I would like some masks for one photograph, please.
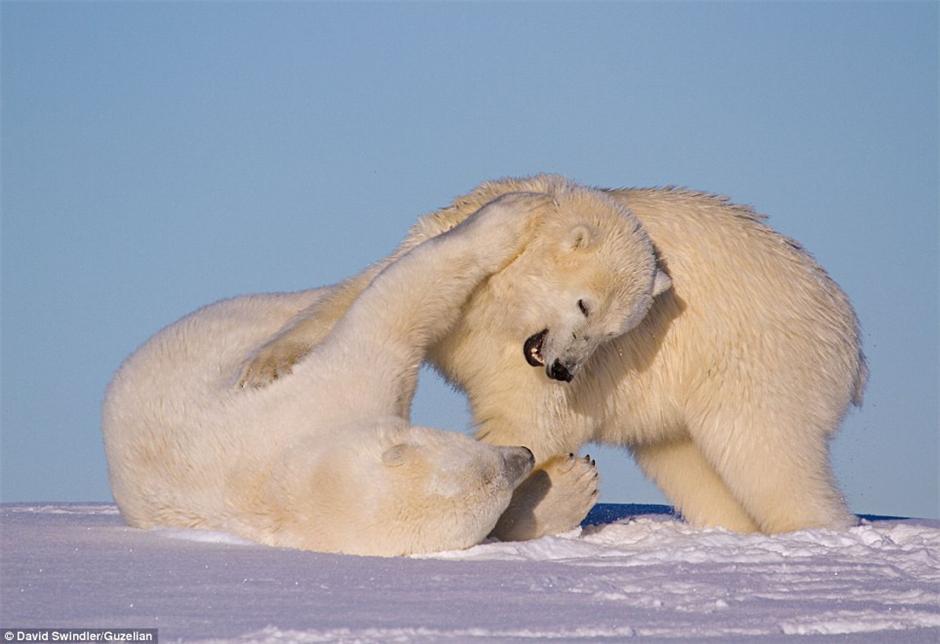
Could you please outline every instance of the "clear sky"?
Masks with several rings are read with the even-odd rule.
[[[587,184],[613,187],[675,184],[726,194],[769,215],[771,225],[804,243],[852,298],[860,317],[872,374],[863,409],[851,412],[833,447],[836,474],[855,512],[938,517],[938,11],[936,3],[598,3],[384,3],[2,3],[2,500],[109,500],[98,410],[106,383],[123,358],[163,325],[210,301],[246,292],[299,289],[336,281],[389,252],[419,214],[440,206],[487,178],[552,170]],[[590,449],[600,455],[604,502],[663,502],[622,451]],[[470,421],[463,399],[424,373],[414,415],[419,422],[465,431]]]

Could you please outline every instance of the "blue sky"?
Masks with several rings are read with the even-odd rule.
[[[2,3],[2,17],[2,501],[110,499],[99,429],[99,406],[105,386],[122,359],[159,328],[200,305],[239,293],[306,288],[339,280],[390,251],[415,218],[488,178],[551,171],[600,186],[682,185],[728,195],[769,215],[771,225],[804,243],[850,295],[861,318],[872,374],[863,409],[851,412],[832,448],[836,471],[853,511],[938,517],[938,243],[938,16],[936,3],[545,3],[278,4],[256,3]],[[621,450],[594,450],[601,466],[604,502],[662,502]],[[415,409],[417,422],[464,430],[470,422],[463,399],[424,373]]]

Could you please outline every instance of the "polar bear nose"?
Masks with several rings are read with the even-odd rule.
[[[518,447],[502,447],[504,465],[507,477],[512,482],[513,488],[517,485],[530,473],[535,463],[534,455],[527,447],[522,446]]]
[[[549,378],[560,381],[569,382],[573,379],[573,375],[568,368],[557,358],[547,369],[547,374]]]

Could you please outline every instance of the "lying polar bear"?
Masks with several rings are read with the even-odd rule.
[[[556,208],[545,195],[512,194],[491,203],[451,231],[417,246],[386,267],[362,292],[328,336],[295,367],[293,377],[261,390],[236,390],[232,385],[247,354],[274,334],[285,322],[320,299],[322,292],[239,297],[205,307],[160,331],[123,364],[107,391],[103,414],[103,432],[113,493],[124,519],[134,527],[179,526],[227,531],[273,546],[368,555],[398,555],[468,547],[486,538],[509,503],[514,488],[533,468],[533,454],[525,447],[494,447],[455,433],[411,426],[408,420],[417,372],[427,347],[438,341],[455,323],[463,303],[479,284],[505,267],[539,237],[535,232]]]
[[[771,230],[754,211],[715,196],[678,189],[627,189],[590,192],[611,202],[629,228],[611,227],[609,220],[585,223],[578,253],[560,253],[551,245],[529,247],[523,257],[475,291],[457,325],[428,350],[429,361],[470,399],[480,439],[493,444],[525,444],[533,450],[539,467],[519,489],[495,532],[499,538],[529,538],[570,528],[582,518],[568,499],[581,493],[581,478],[572,476],[564,455],[591,441],[627,447],[647,474],[692,524],[744,531],[778,532],[813,527],[844,527],[854,522],[833,479],[827,445],[850,404],[860,404],[867,373],[857,318],[848,299],[826,272],[795,242]],[[240,380],[244,386],[261,387],[285,374],[329,330],[377,270],[416,243],[446,231],[485,204],[509,191],[545,192],[557,199],[586,191],[555,175],[487,182],[448,206],[420,219],[395,254],[337,286],[285,326],[247,361]],[[622,315],[619,331],[610,321]]]

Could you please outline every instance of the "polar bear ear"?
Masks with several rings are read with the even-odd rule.
[[[652,293],[653,297],[657,296],[671,288],[672,284],[671,278],[661,269],[657,267],[654,279]]]
[[[383,452],[382,457],[383,464],[389,467],[397,467],[403,465],[411,459],[417,451],[417,447],[410,444],[402,443],[394,445]]]
[[[566,245],[569,250],[576,250],[590,246],[594,237],[594,231],[592,227],[586,224],[577,224],[570,230],[566,239]]]

